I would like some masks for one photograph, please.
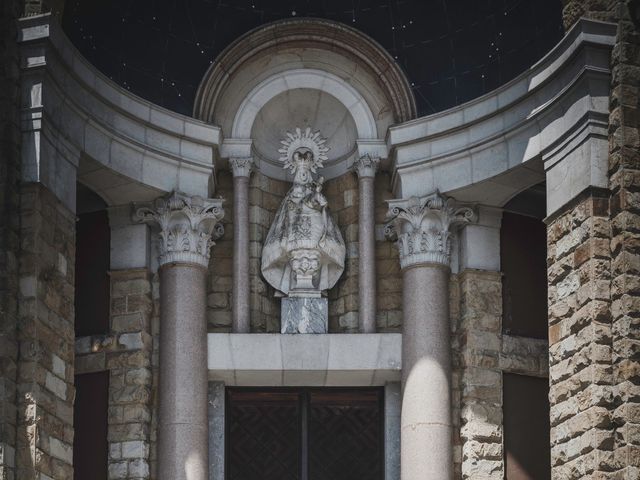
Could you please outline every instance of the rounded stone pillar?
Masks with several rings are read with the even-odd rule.
[[[234,234],[233,241],[233,278],[232,301],[232,332],[237,333],[250,333],[250,312],[249,293],[250,289],[249,268],[249,182],[252,166],[252,158],[231,158],[229,161],[233,175],[234,196],[233,215],[233,230]]]
[[[223,215],[222,201],[191,197],[173,191],[168,197],[157,200],[151,205],[137,207],[135,214],[138,220],[160,225],[160,348],[158,442],[158,477],[162,480],[208,480],[207,361],[206,296],[206,277],[213,232],[221,234],[219,223]]]
[[[456,207],[453,201],[437,193],[431,196],[389,201],[389,221],[386,234],[397,241],[403,275],[403,341],[401,435],[401,480],[440,480],[453,478],[453,433],[452,428],[450,326],[449,318],[450,230],[453,226],[471,221],[475,216],[469,207]]]
[[[357,160],[354,165],[354,169],[358,176],[359,182],[359,222],[358,227],[359,253],[359,328],[361,333],[376,333],[376,279],[375,256],[375,209],[374,186],[375,174],[380,160],[366,155]]]

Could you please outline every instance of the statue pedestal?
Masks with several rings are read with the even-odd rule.
[[[283,297],[281,305],[281,334],[293,334],[297,333],[308,334],[316,334],[327,333],[328,329],[328,302],[327,298],[299,297]]]

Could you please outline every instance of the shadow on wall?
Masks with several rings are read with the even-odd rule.
[[[524,191],[514,197],[504,207],[501,229],[501,267],[503,274],[503,334],[543,339],[548,339],[547,299],[546,227],[543,221],[546,211],[546,185],[542,183]],[[503,373],[503,411],[505,478],[509,480],[543,480],[551,478],[550,449],[550,430],[549,383],[547,378],[538,378],[529,376]]]

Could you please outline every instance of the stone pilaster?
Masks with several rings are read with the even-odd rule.
[[[375,176],[379,163],[379,159],[366,156],[358,158],[353,167],[359,179],[359,212],[358,223],[359,257],[358,269],[359,277],[359,328],[362,333],[376,333],[376,278],[375,245]]]
[[[232,302],[232,331],[236,333],[250,333],[250,303],[248,294],[250,289],[249,264],[249,183],[253,162],[253,158],[231,158],[229,161],[233,175],[234,196],[233,209],[233,279]]]
[[[460,292],[460,325],[458,334],[460,339],[461,395],[461,417],[460,434],[462,443],[461,462],[462,479],[504,479],[502,416],[502,373],[500,369],[502,301],[501,274],[499,272],[468,269],[459,274]]]
[[[150,479],[149,453],[151,438],[152,380],[151,354],[152,350],[151,321],[152,307],[150,273],[145,269],[111,271],[111,301],[112,305],[111,330],[113,338],[114,350],[106,354],[106,366],[110,372],[109,395],[109,479]]]
[[[432,479],[453,479],[453,433],[451,387],[452,380],[450,324],[449,319],[449,293],[451,244],[450,239],[452,227],[472,221],[475,216],[472,209],[458,205],[451,199],[437,193],[424,197],[389,201],[389,222],[386,235],[396,240],[403,272],[403,340],[401,442],[401,475],[403,480]]]
[[[18,334],[20,349],[18,364],[17,399],[18,414],[16,464],[16,478],[49,478],[57,480],[73,478],[72,454],[73,436],[74,363],[74,306],[75,216],[45,187],[36,183],[23,185],[21,191],[20,311]]]
[[[222,201],[191,197],[174,192],[167,197],[158,199],[153,205],[138,206],[135,215],[139,220],[158,225],[160,229],[160,360],[157,470],[160,480],[208,480],[207,364],[206,325],[206,276],[210,251],[216,226],[223,216]]]

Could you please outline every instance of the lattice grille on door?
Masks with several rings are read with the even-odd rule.
[[[227,396],[227,480],[374,480],[383,478],[383,420],[382,389],[229,389]]]

